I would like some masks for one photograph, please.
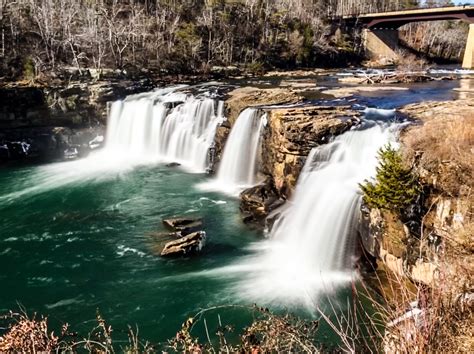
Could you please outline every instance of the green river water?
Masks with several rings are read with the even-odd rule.
[[[263,235],[243,224],[240,218],[237,199],[217,193],[202,191],[194,186],[208,179],[205,175],[185,173],[179,169],[155,165],[140,166],[133,169],[83,174],[84,169],[74,162],[39,166],[0,168],[0,312],[23,307],[30,313],[48,314],[54,326],[68,321],[76,331],[89,331],[94,325],[96,310],[112,324],[116,333],[124,338],[128,325],[138,325],[141,336],[154,342],[162,342],[174,335],[186,319],[204,307],[240,303],[239,294],[232,291],[232,278],[206,276],[206,271],[225,266],[250,252],[248,246],[259,241]],[[203,218],[208,241],[201,256],[181,259],[164,259],[158,256],[156,238],[153,233],[163,231],[162,218],[193,214]],[[388,107],[406,103],[415,96],[412,92],[405,92],[405,101],[394,92],[394,100],[381,97],[366,97],[370,103]],[[250,317],[245,311],[233,310],[224,314],[223,319],[229,323],[244,324]],[[441,89],[424,93],[417,100],[423,100],[431,94],[451,98],[453,83],[442,83]],[[61,179],[66,170],[69,177]]]
[[[119,330],[138,323],[143,336],[159,341],[173,336],[187,318],[202,307],[236,302],[223,295],[223,279],[216,281],[208,277],[185,276],[184,274],[221,266],[244,252],[243,247],[258,236],[240,221],[237,200],[220,195],[199,191],[192,186],[205,178],[201,175],[187,174],[176,169],[155,166],[137,168],[134,172],[109,175],[100,180],[77,181],[42,193],[38,192],[0,203],[0,264],[2,271],[0,275],[0,309],[18,309],[18,303],[28,310],[50,315],[53,321],[68,322],[75,328],[91,329],[97,310]],[[185,214],[203,216],[209,239],[201,257],[171,260],[160,258],[154,249],[157,240],[149,234],[164,230],[161,224],[162,218]],[[35,172],[39,167],[0,170],[0,196],[18,188],[18,180]]]

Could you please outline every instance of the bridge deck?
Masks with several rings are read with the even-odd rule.
[[[427,8],[407,10],[377,13],[363,14],[355,16],[359,18],[374,18],[393,17],[417,15],[445,14],[462,12],[468,10],[474,10],[474,5],[468,5],[464,6],[455,6],[449,7],[431,8]],[[347,18],[352,18],[353,16],[347,16]]]
[[[343,18],[349,22],[358,22],[364,24],[367,28],[371,28],[375,26],[395,29],[405,24],[412,22],[446,20],[461,20],[470,23],[474,23],[474,5],[466,5],[462,6],[457,6],[437,8],[426,8],[409,10],[375,13],[347,16]]]

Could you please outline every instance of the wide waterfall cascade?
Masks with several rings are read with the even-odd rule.
[[[19,181],[18,191],[0,196],[0,201],[12,201],[20,197],[42,193],[66,185],[106,180],[130,171],[138,166],[163,162],[178,162],[191,172],[204,172],[208,166],[208,151],[214,140],[217,125],[224,120],[223,114],[224,110],[223,102],[207,97],[196,97],[176,90],[183,87],[177,86],[131,96],[122,101],[113,102],[109,112],[105,147],[101,150],[90,154],[87,158],[41,166],[36,169],[33,176],[24,181]]]
[[[237,194],[244,189],[252,186],[258,183],[257,169],[257,165],[259,157],[262,130],[267,121],[267,116],[256,109],[248,108],[240,113],[230,133],[225,146],[217,173],[216,179],[201,186],[205,189],[213,189],[222,191],[231,194]]]
[[[208,166],[208,151],[213,142],[217,126],[223,121],[223,107],[221,103],[216,108],[216,100],[209,98],[197,98],[189,95],[183,97],[183,93],[175,93],[171,92],[162,97],[154,95],[140,96],[136,99],[115,102],[112,106],[108,126],[106,152],[126,156],[131,159],[176,162],[195,172],[204,172]],[[173,108],[169,108],[172,103],[178,104]]]
[[[217,276],[228,276],[233,273],[238,277],[232,292],[250,301],[262,304],[269,303],[285,306],[302,306],[314,310],[319,296],[333,291],[353,280],[356,273],[353,268],[354,237],[360,207],[361,197],[358,184],[375,175],[378,150],[389,142],[395,144],[399,125],[386,122],[384,111],[381,116],[385,121],[364,120],[361,125],[337,137],[330,143],[313,149],[307,160],[299,179],[295,192],[281,216],[275,223],[267,240],[254,244],[250,249],[251,254],[243,258],[237,263],[213,272]]]

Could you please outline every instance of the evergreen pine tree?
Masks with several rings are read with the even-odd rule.
[[[377,167],[375,181],[366,181],[360,185],[364,195],[364,201],[370,206],[399,212],[404,208],[413,203],[420,192],[416,177],[413,173],[412,169],[404,166],[400,152],[394,149],[390,144],[379,150],[379,166]]]

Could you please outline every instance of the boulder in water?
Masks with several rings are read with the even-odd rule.
[[[68,147],[64,152],[64,159],[69,160],[75,159],[79,157],[79,151],[77,147]]]
[[[97,136],[88,142],[88,147],[89,145],[90,150],[94,150],[103,147],[105,139],[103,135],[97,135]]]
[[[202,229],[203,223],[201,218],[171,218],[169,219],[164,219],[163,224],[175,232],[180,232],[181,236],[185,236],[198,231]]]
[[[0,161],[5,161],[9,159],[10,155],[8,147],[6,144],[0,144]]]
[[[190,234],[177,240],[169,242],[165,245],[161,253],[161,256],[166,257],[180,256],[199,253],[205,245],[206,237],[206,233],[203,231],[199,231]]]
[[[280,198],[274,186],[272,179],[269,178],[261,184],[245,190],[240,195],[240,210],[243,216],[243,221],[246,223],[258,223],[263,222],[269,214],[271,212],[284,204],[284,200]]]

